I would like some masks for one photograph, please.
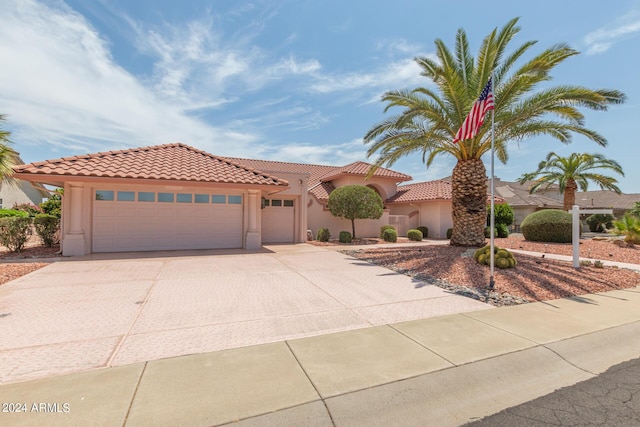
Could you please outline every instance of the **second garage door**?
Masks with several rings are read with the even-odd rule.
[[[286,199],[266,199],[264,202],[264,209],[262,209],[262,241],[265,243],[294,243],[295,211],[295,205],[294,200]]]
[[[97,190],[95,193],[93,211],[93,252],[141,251],[191,249],[241,248],[243,241],[243,196],[238,194],[181,193],[146,191],[127,191]]]

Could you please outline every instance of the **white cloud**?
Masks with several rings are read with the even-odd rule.
[[[640,20],[635,16],[630,15],[620,18],[617,24],[602,27],[586,35],[583,40],[587,47],[586,53],[590,55],[602,53],[606,51],[616,43],[640,32]]]
[[[366,160],[366,147],[363,145],[361,137],[347,142],[338,144],[294,144],[275,148],[264,145],[257,155],[261,158],[279,160],[285,159],[290,162],[333,165],[343,165],[358,161]]]
[[[78,152],[91,151],[127,146],[148,145],[177,141],[194,144],[202,148],[221,152],[220,147],[233,147],[239,150],[257,139],[255,135],[216,128],[185,115],[180,107],[166,102],[129,73],[114,62],[107,43],[84,18],[64,5],[52,6],[28,0],[7,0],[0,11],[0,37],[3,41],[0,45],[0,87],[0,110],[10,115],[12,125],[17,127],[12,138],[19,144],[37,144],[45,142]],[[182,76],[178,72],[164,85],[171,89],[171,79],[178,83]]]
[[[376,88],[385,90],[389,90],[416,87],[422,85],[428,84],[428,82],[424,77],[420,76],[421,69],[412,58],[404,58],[404,59],[393,61],[390,64],[369,73],[352,73],[341,75],[316,75],[317,82],[311,85],[311,89],[316,92],[323,93],[327,93],[352,90],[366,88]]]

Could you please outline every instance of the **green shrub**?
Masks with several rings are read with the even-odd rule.
[[[395,231],[395,227],[390,225],[385,225],[380,228],[380,238],[384,238],[384,234],[385,230],[386,230],[390,229]]]
[[[384,241],[393,243],[397,242],[397,233],[395,229],[396,228],[388,228],[383,232],[383,236],[382,237]]]
[[[61,201],[59,196],[53,195],[50,199],[40,204],[41,211],[46,214],[52,215],[61,218]]]
[[[339,242],[342,243],[351,243],[352,241],[352,237],[350,232],[346,231],[341,231],[339,234]]]
[[[507,268],[514,268],[517,264],[513,253],[505,249],[494,246],[494,265],[497,267],[502,269]],[[485,246],[485,247],[477,249],[474,253],[474,257],[476,261],[480,264],[485,265],[490,265],[490,257],[491,249],[490,245]]]
[[[486,238],[490,238],[491,228],[489,227],[485,227],[484,231],[484,235]],[[497,237],[498,235],[498,231],[497,226],[494,230],[494,237]]]
[[[422,241],[423,237],[423,233],[420,230],[416,229],[412,229],[408,230],[407,235],[408,239],[414,241]]]
[[[38,214],[33,221],[34,227],[42,243],[47,246],[50,247],[60,242],[60,235],[59,231],[60,219],[55,216],[47,214]]]
[[[496,225],[496,229],[497,233],[496,236],[500,238],[507,238],[509,235],[508,226],[505,224],[498,224]]]
[[[0,209],[0,218],[9,217],[21,217],[25,218],[30,216],[27,212],[21,210],[11,209]]]
[[[634,216],[629,214],[625,214],[623,218],[618,221],[614,221],[613,224],[615,226],[614,233],[625,236],[625,242],[632,244],[640,244],[640,218]]]
[[[8,248],[11,252],[17,252],[21,251],[32,233],[31,225],[32,221],[28,216],[24,217],[17,216],[15,217],[8,217],[0,218],[0,243]]]
[[[424,226],[420,226],[416,229],[422,232],[423,238],[427,238],[428,236],[428,231],[429,233],[428,227]]]
[[[608,214],[595,214],[587,217],[586,222],[591,232],[604,232],[608,229],[611,229],[613,226],[613,222],[615,219],[612,215]]]
[[[42,210],[39,207],[29,203],[25,203],[19,204],[16,203],[12,208],[14,210],[22,211],[27,213],[30,217],[34,217],[38,214],[42,214]]]
[[[317,233],[316,241],[317,240],[323,242],[328,242],[330,237],[330,233],[328,229],[326,228],[320,228]]]
[[[561,210],[548,209],[535,212],[527,216],[523,221],[521,225],[521,230],[525,240],[532,241],[547,242],[568,243],[572,242],[572,214]]]
[[[451,239],[453,231],[453,230],[454,229],[451,228],[447,229],[446,236],[447,239]]]
[[[513,224],[514,218],[514,213],[511,207],[507,204],[496,204],[494,207],[495,223],[496,227],[499,224],[503,224],[507,226]],[[490,226],[490,208],[487,212],[487,225]]]

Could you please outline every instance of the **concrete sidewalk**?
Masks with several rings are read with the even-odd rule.
[[[174,425],[207,426],[236,422],[240,426],[304,425],[319,426],[460,425],[549,393],[558,388],[591,378],[618,363],[640,356],[640,286],[632,289],[406,322],[254,346],[152,361],[0,386],[0,401],[13,403],[12,413],[0,412],[0,425],[44,425],[167,426]]]

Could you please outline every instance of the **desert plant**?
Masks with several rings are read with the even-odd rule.
[[[416,229],[412,229],[408,230],[407,235],[408,239],[414,241],[422,241],[423,237],[423,235],[421,231]]]
[[[352,241],[352,237],[350,232],[346,231],[340,231],[339,236],[339,242],[342,243],[351,243]]]
[[[593,264],[595,268],[604,268],[604,263],[602,261],[598,260],[595,260]]]
[[[594,214],[587,217],[586,222],[591,232],[603,232],[613,227],[613,222],[615,219],[612,215],[608,214]]]
[[[350,220],[352,225],[352,236],[356,239],[355,224],[355,219],[379,219],[383,213],[383,203],[379,194],[371,188],[361,185],[348,185],[338,188],[332,191],[329,196],[327,207],[333,216],[341,217]]]
[[[397,241],[397,233],[395,229],[386,229],[383,233],[383,237],[382,237],[384,241],[394,243]]]
[[[487,182],[483,158],[494,146],[497,159],[506,163],[509,157],[507,147],[510,141],[516,142],[543,135],[565,143],[570,142],[574,132],[605,147],[607,139],[585,126],[584,114],[579,109],[606,110],[608,106],[624,102],[626,96],[619,91],[602,89],[592,90],[583,86],[551,84],[553,68],[579,53],[564,43],[558,43],[528,58],[525,56],[537,42],[527,41],[520,45],[510,45],[520,30],[517,17],[500,29],[495,28],[480,42],[470,43],[464,29],[458,29],[453,50],[441,38],[435,41],[435,55],[415,58],[422,76],[428,79],[429,85],[413,89],[404,89],[387,92],[382,96],[387,110],[400,109],[398,113],[376,124],[364,137],[364,142],[369,144],[368,157],[377,154],[376,166],[390,166],[400,159],[415,153],[430,167],[439,155],[451,156],[457,162],[452,174],[452,216],[454,231],[450,244],[457,246],[476,246],[484,244],[483,228],[486,216]],[[494,116],[495,144],[491,143],[491,126],[483,124],[471,138],[458,141],[457,134],[488,81],[492,86],[495,102]],[[470,45],[480,46],[476,57],[470,49]]]
[[[418,229],[417,230],[421,231],[423,235],[423,239],[428,237],[428,231],[429,233],[428,227],[424,226],[420,226],[416,228]]]
[[[514,268],[517,264],[513,253],[505,249],[494,246],[494,265],[497,267],[502,269],[507,268]],[[483,265],[490,265],[491,245],[486,246],[478,249],[474,252],[474,259],[479,263]]]
[[[451,239],[451,238],[453,234],[453,228],[449,228],[448,230],[447,228],[446,237],[447,239]]]
[[[60,235],[59,231],[60,219],[54,215],[44,214],[39,214],[34,218],[33,222],[35,230],[43,244],[50,247],[60,242]]]
[[[27,212],[21,210],[9,209],[0,209],[0,218],[7,217],[21,217],[25,218],[30,216]]]
[[[631,209],[629,209],[626,213],[636,217],[640,218],[640,201],[634,203]]]
[[[320,228],[317,233],[316,241],[317,240],[323,242],[328,242],[330,237],[330,233],[328,229],[326,228]]]
[[[615,228],[613,232],[619,235],[625,235],[625,242],[633,244],[640,244],[640,218],[627,214],[625,214],[621,220],[612,222]]]
[[[382,225],[380,229],[380,238],[383,238],[384,234],[385,231],[389,229],[394,230],[395,232],[395,227],[390,225]]]
[[[10,217],[0,218],[0,243],[8,248],[11,252],[17,252],[21,251],[32,233],[31,223],[32,223],[31,217]]]
[[[521,225],[521,230],[525,240],[532,241],[548,242],[569,243],[572,241],[572,215],[565,211],[550,209],[535,212],[527,216],[523,221]]]
[[[486,238],[490,238],[491,228],[492,227],[485,227],[484,231],[484,235]],[[497,237],[498,235],[498,231],[497,226],[494,230],[494,237]]]
[[[509,235],[508,227],[505,223],[501,223],[496,225],[496,229],[497,233],[496,236],[500,238],[507,238]]]

